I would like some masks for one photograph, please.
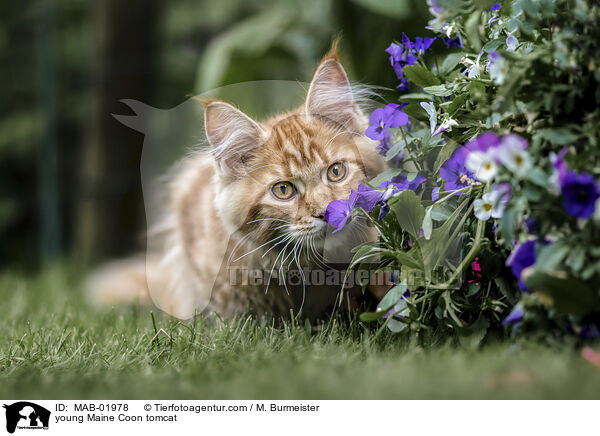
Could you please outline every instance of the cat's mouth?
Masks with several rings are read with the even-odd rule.
[[[323,238],[327,235],[328,225],[325,221],[320,220],[315,220],[313,223],[299,224],[294,225],[291,229],[293,233],[300,237],[311,237],[315,239],[319,239]]]

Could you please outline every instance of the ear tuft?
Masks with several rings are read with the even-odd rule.
[[[339,62],[340,62],[339,51],[339,46],[341,38],[340,36],[336,36],[332,42],[330,49],[326,55],[322,58],[321,62],[322,62],[329,59],[333,59]]]
[[[264,132],[260,125],[242,112],[229,104],[215,99],[198,99],[204,105],[205,123],[205,131],[209,142],[213,148],[213,154],[220,170],[224,175],[237,179],[245,174],[245,165],[253,155],[264,137]]]

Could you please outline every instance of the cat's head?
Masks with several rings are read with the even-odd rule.
[[[324,217],[326,208],[331,201],[348,198],[350,191],[383,170],[385,162],[376,150],[376,143],[363,135],[368,122],[356,102],[348,78],[336,54],[333,50],[321,61],[310,84],[305,103],[298,109],[261,122],[252,119],[228,103],[216,100],[204,100],[206,135],[212,147],[217,177],[216,206],[230,230],[250,234],[258,243],[278,235],[288,234],[293,239],[312,238],[316,240],[324,238],[328,227]]]

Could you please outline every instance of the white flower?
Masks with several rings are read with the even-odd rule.
[[[494,186],[492,190],[483,195],[481,199],[476,199],[474,202],[474,215],[480,220],[487,221],[490,217],[495,218],[501,218],[503,214],[510,197],[510,187],[499,185],[501,186]]]
[[[484,221],[488,220],[491,216],[494,205],[495,199],[492,192],[487,192],[489,193],[484,194],[481,199],[476,199],[474,202],[474,213],[476,217],[480,220]]]
[[[432,134],[432,138],[433,137],[445,131],[451,131],[453,126],[457,126],[458,122],[451,118],[447,118]]]
[[[519,42],[517,38],[515,36],[511,35],[506,39],[506,44],[508,52],[509,51],[515,51],[519,46]]]
[[[467,72],[467,76],[469,79],[473,79],[481,77],[480,76],[480,65],[478,64],[474,64],[468,68]]]
[[[436,136],[444,131],[448,131],[452,130],[452,127],[459,124],[452,118],[448,118],[442,122],[442,123],[436,130],[437,124],[437,114],[436,109],[434,104],[430,102],[421,102],[420,104],[422,108],[426,111],[429,116],[431,136]]]
[[[481,68],[480,64],[480,60],[483,52],[483,50],[481,50],[475,62],[466,57],[461,60],[461,63],[468,67],[467,70],[467,77],[470,79],[475,79],[480,77]]]
[[[495,176],[497,172],[497,165],[491,148],[488,152],[476,151],[471,151],[467,156],[465,165],[475,176],[479,181],[484,182],[492,180]]]
[[[495,84],[499,85],[503,84],[505,79],[508,72],[508,64],[504,58],[500,54],[496,52],[491,52],[489,55],[489,61],[487,65],[487,69],[491,77]]]
[[[555,164],[559,159],[563,158],[554,152],[550,152],[549,157],[550,161],[553,166],[552,172],[548,180],[548,187],[550,192],[555,195],[559,195],[561,191],[560,172],[558,168],[556,168]]]
[[[429,116],[430,126],[432,136],[436,129],[437,121],[437,116],[436,109],[434,104],[429,102],[421,102],[420,104],[423,109],[427,112]]]
[[[494,150],[496,158],[510,170],[519,177],[524,177],[531,168],[532,166],[530,157],[526,150],[527,146],[527,142],[522,138],[517,135],[512,134],[504,137],[500,146]]]

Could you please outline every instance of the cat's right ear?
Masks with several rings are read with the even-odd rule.
[[[213,149],[213,154],[219,168],[223,174],[234,179],[242,177],[245,173],[245,164],[250,159],[264,137],[264,131],[261,126],[245,114],[228,103],[217,100],[199,99],[204,107],[205,130],[207,138]]]

